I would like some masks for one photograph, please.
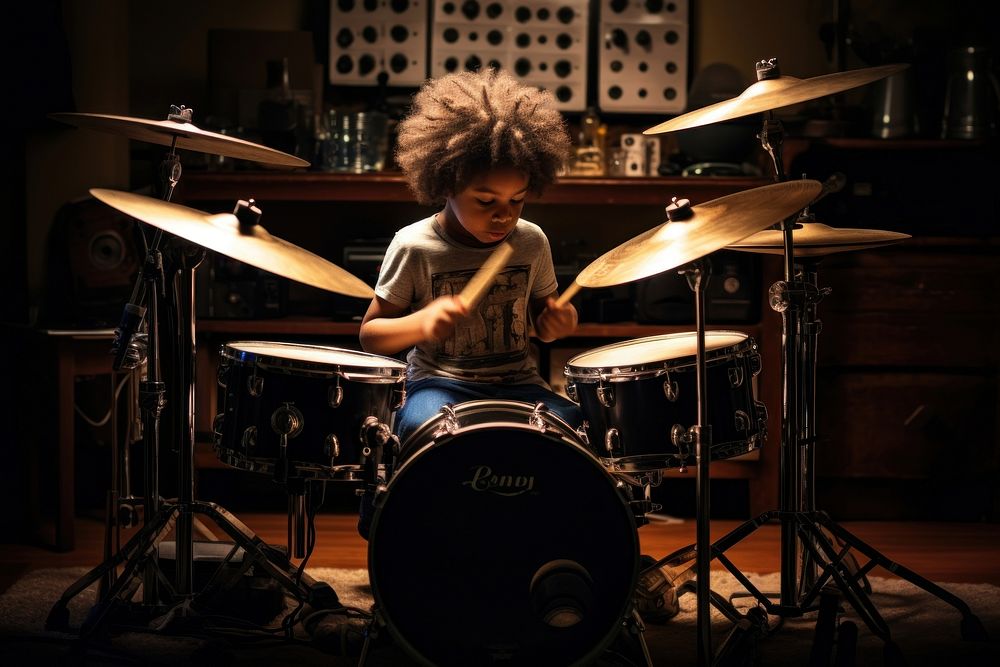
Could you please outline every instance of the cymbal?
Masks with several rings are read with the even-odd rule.
[[[154,120],[104,114],[82,113],[51,113],[48,117],[68,124],[84,128],[110,132],[143,142],[169,146],[176,140],[175,148],[231,157],[272,165],[292,167],[308,167],[310,163],[292,155],[238,138],[203,130],[189,122],[179,122],[171,120]]]
[[[785,76],[757,81],[736,97],[686,113],[645,130],[643,134],[651,135],[687,129],[724,121],[779,108],[838,93],[888,77],[907,68],[908,64],[894,64],[839,72],[807,79]]]
[[[606,287],[634,281],[686,264],[743,239],[805,208],[820,193],[822,186],[818,181],[804,179],[768,185],[725,196],[690,208],[692,215],[686,219],[669,221],[646,232],[605,253],[581,271],[574,282],[584,287]]]
[[[792,231],[794,256],[807,257],[822,256],[833,253],[860,250],[893,244],[912,237],[908,234],[890,231],[867,229],[846,229],[834,228],[819,222],[807,222],[795,226]],[[780,255],[784,253],[783,231],[779,230],[763,230],[736,243],[728,245],[727,249],[765,254],[773,254]]]
[[[94,188],[89,191],[93,196],[113,208],[141,221],[209,249],[250,265],[314,287],[354,297],[370,299],[375,295],[371,287],[345,270],[306,250],[271,235],[259,224],[251,226],[248,231],[242,230],[238,218],[230,213],[210,214],[180,205],[128,192]]]

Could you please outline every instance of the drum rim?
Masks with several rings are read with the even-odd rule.
[[[691,354],[638,364],[611,366],[582,366],[573,363],[583,356],[603,351],[621,348],[636,344],[688,337],[694,332],[669,333],[621,341],[591,349],[574,356],[567,361],[564,368],[564,377],[579,382],[619,382],[630,381],[647,377],[657,377],[672,371],[682,371],[696,366],[696,354]],[[705,332],[707,336],[717,335],[742,336],[741,340],[736,343],[706,351],[706,364],[743,356],[749,352],[756,353],[758,344],[751,335],[736,330],[713,330]]]
[[[288,466],[292,472],[288,477],[298,477],[309,480],[358,482],[362,482],[364,469],[362,465],[352,464],[326,466],[317,463],[291,459]],[[256,474],[274,475],[278,460],[264,457],[248,457],[228,447],[215,445],[217,459],[235,469]]]
[[[474,414],[498,405],[514,407],[516,411],[527,414],[534,413],[538,404],[510,399],[475,399],[470,401],[466,401],[450,406],[454,410],[456,415]],[[406,452],[408,444],[426,431],[446,414],[443,409],[434,414],[417,427],[400,445],[400,452]],[[573,434],[578,441],[581,437],[580,433],[554,411],[546,409],[542,414],[554,421],[567,432]],[[488,427],[488,423],[460,427],[452,433],[441,433],[431,438],[427,445],[433,445],[446,436],[452,436],[470,430],[482,429]],[[400,464],[402,465],[419,451],[426,449],[426,445],[418,450],[406,454],[406,459]],[[586,451],[590,453],[584,441],[583,446]],[[529,424],[518,424],[526,428]]]
[[[405,379],[406,364],[396,359],[361,351],[331,346],[271,341],[240,340],[225,343],[220,346],[219,353],[222,358],[232,363],[269,369],[284,370],[293,370],[326,376],[341,376],[348,380],[392,382]],[[361,358],[390,362],[391,364],[367,366],[290,358],[240,349],[238,345],[263,345],[261,344],[288,349],[333,350]]]
[[[374,546],[383,504],[395,486],[393,482],[413,466],[413,462],[431,450],[444,445],[458,435],[473,432],[476,428],[470,427],[443,434],[444,437],[433,437],[427,444],[412,452],[394,472],[384,490],[380,490],[375,500],[375,510],[369,535],[367,562],[374,605],[373,612],[394,639],[408,655],[422,664],[434,667],[435,663],[415,648],[399,630],[387,611],[375,577]],[[623,608],[615,615],[623,621],[630,617],[633,605],[633,592],[638,581],[640,548],[638,532],[632,511],[618,493],[614,476],[585,444],[580,435],[555,413],[545,412],[564,426],[573,439],[560,437],[559,441],[577,449],[591,465],[603,474],[613,493],[619,500],[626,522],[634,527],[629,532],[632,549],[636,556]],[[536,404],[507,399],[478,399],[454,405],[455,410],[477,410],[492,405],[511,406],[519,410],[535,411]],[[578,660],[571,665],[575,667],[587,664],[614,642],[621,624],[616,622],[608,630],[605,635]],[[410,442],[417,434],[426,431],[432,422],[441,418],[443,413],[439,412],[419,426],[403,444]],[[526,423],[522,424],[510,424],[518,430],[529,428],[537,429]]]

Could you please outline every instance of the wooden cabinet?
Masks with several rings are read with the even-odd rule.
[[[858,518],[996,518],[998,510],[1000,398],[1000,307],[996,304],[1000,286],[1000,242],[996,239],[916,238],[894,247],[831,256],[819,263],[819,282],[833,291],[819,306],[823,329],[819,342],[818,409],[818,488],[830,509]]]

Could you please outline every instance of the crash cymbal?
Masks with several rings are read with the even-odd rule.
[[[758,81],[751,85],[737,97],[692,111],[645,130],[643,134],[651,135],[692,128],[751,115],[846,91],[888,77],[907,68],[908,64],[893,64],[869,68],[851,70],[805,79],[783,76]]]
[[[822,256],[833,253],[860,250],[893,244],[911,238],[909,234],[897,232],[868,229],[840,229],[816,222],[806,222],[795,226],[792,231],[794,256],[805,257]],[[773,254],[780,255],[784,253],[783,232],[779,230],[763,230],[736,243],[728,245],[727,249],[765,254]]]
[[[155,120],[103,114],[81,113],[51,113],[48,117],[68,124],[84,128],[110,132],[132,139],[150,143],[170,146],[176,138],[176,148],[236,158],[271,165],[294,167],[309,167],[309,162],[289,154],[241,139],[200,129],[191,122],[180,122],[172,120]]]
[[[255,224],[243,231],[236,215],[228,213],[210,214],[176,204],[132,193],[105,189],[90,189],[92,195],[109,206],[134,218],[201,246],[253,266],[314,287],[354,297],[370,299],[375,295],[371,287],[345,270],[310,252],[269,234],[261,225]]]
[[[821,191],[821,183],[803,179],[764,186],[722,197],[690,208],[688,219],[673,219],[630,240],[599,257],[581,271],[574,282],[584,287],[606,287],[634,281],[689,263],[772,225],[805,208]]]

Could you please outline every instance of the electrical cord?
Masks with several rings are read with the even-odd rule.
[[[118,403],[119,396],[122,390],[132,377],[132,373],[126,373],[115,389],[113,395],[112,406],[108,408],[107,412],[101,419],[95,419],[88,416],[82,408],[78,404],[74,403],[74,410],[90,427],[98,428],[102,427],[108,423],[114,411],[114,405]]]

